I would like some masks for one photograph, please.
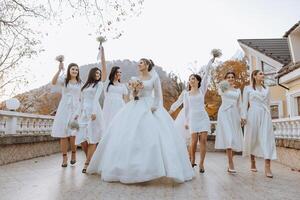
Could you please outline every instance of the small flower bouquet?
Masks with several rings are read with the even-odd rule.
[[[230,88],[230,85],[228,81],[226,80],[224,80],[220,82],[219,85],[220,90],[224,93],[226,91]]]
[[[54,59],[57,61],[61,63],[64,62],[64,55],[59,55]]]
[[[71,120],[68,125],[68,127],[72,130],[79,130],[79,124],[77,120]]]
[[[96,39],[100,44],[100,46],[105,42],[107,41],[105,37],[101,36],[97,37]]]
[[[139,100],[139,97],[138,97],[140,90],[142,90],[144,87],[143,82],[137,78],[136,77],[132,77],[129,81],[128,84],[129,88],[133,93],[134,100]]]
[[[215,59],[216,58],[223,56],[222,55],[222,51],[219,49],[212,49],[211,53]]]
[[[98,51],[99,49],[97,56],[97,60],[100,60],[102,56],[102,45],[105,41],[106,43],[106,38],[102,36],[100,36],[96,38],[97,42],[99,42],[99,44]]]

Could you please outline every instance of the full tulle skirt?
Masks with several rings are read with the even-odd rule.
[[[187,146],[190,144],[191,136],[190,131],[189,133],[189,129],[186,129],[185,126],[185,118],[184,109],[181,109],[177,116],[175,120],[175,128],[181,133],[183,138],[184,138],[185,141]]]
[[[119,112],[116,115],[107,129],[94,154],[87,170],[88,173],[96,173],[100,174],[102,180],[111,182],[116,181],[124,183],[135,183],[148,181],[162,177],[167,177],[172,179],[177,182],[181,183],[192,179],[194,175],[189,159],[184,139],[180,133],[174,126],[174,121],[163,107],[161,107],[153,113],[151,112],[152,98],[142,98],[136,101],[131,101]]]

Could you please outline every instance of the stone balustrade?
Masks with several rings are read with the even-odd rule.
[[[42,135],[48,134],[50,135],[53,122],[54,118],[53,116],[41,115],[25,113],[21,113],[12,111],[6,111],[0,110],[0,135],[6,135],[13,134],[11,135],[18,134],[16,135],[29,134],[44,134]]]
[[[276,137],[276,138],[289,139],[300,139],[300,117],[294,117],[292,118],[285,118],[277,119],[273,120],[273,123],[274,133]]]

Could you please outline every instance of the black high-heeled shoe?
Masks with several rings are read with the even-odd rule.
[[[76,160],[71,160],[70,163],[72,165],[74,165],[76,162]],[[72,155],[76,153],[76,151],[72,151]]]
[[[89,163],[85,163],[85,165],[83,169],[82,168],[82,173],[86,173],[88,165],[89,165]]]
[[[205,171],[204,166],[202,169],[200,166],[202,165],[199,164],[199,173],[204,173]]]
[[[66,168],[68,164],[66,163],[62,163],[61,167],[65,168],[65,166]],[[68,156],[67,155],[67,154],[63,154],[63,158]]]

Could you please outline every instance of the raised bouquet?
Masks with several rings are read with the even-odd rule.
[[[211,53],[215,59],[216,58],[223,56],[222,55],[222,51],[219,49],[212,49]]]
[[[64,62],[64,55],[59,55],[54,59],[57,61],[61,63]]]
[[[105,41],[106,43],[106,38],[102,36],[100,36],[96,38],[97,42],[101,43],[99,44],[102,45]]]
[[[139,96],[138,96],[140,91],[144,88],[143,82],[137,78],[135,77],[133,77],[129,80],[128,85],[129,89],[131,90],[133,94],[134,100],[139,100]]]
[[[102,56],[102,45],[105,41],[106,43],[106,38],[102,36],[100,36],[96,38],[97,42],[99,42],[98,52],[97,56],[97,60],[100,60]]]
[[[220,90],[224,93],[226,91],[230,88],[230,85],[228,81],[226,80],[224,80],[220,82],[219,85]]]

